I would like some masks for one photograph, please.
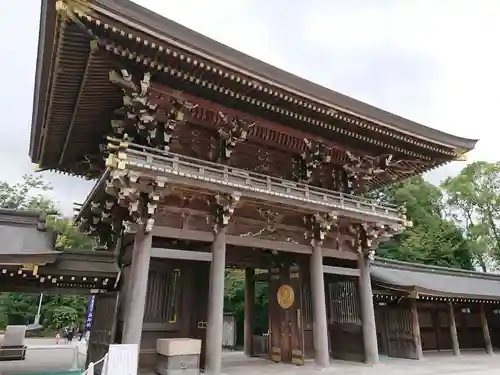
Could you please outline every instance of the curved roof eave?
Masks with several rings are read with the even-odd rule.
[[[117,21],[144,32],[168,43],[173,43],[186,50],[230,69],[315,102],[337,109],[378,124],[401,132],[467,152],[474,148],[478,140],[455,136],[401,117],[352,98],[314,83],[254,58],[207,37],[175,22],[127,0],[95,0],[94,9]]]
[[[479,299],[489,299],[500,300],[500,275],[490,274],[484,274],[477,272],[451,269],[443,267],[437,267],[394,261],[378,260],[372,263],[371,272],[371,277],[383,287],[391,289],[413,291],[432,296],[449,297],[463,297]]]

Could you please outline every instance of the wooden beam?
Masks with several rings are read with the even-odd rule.
[[[269,274],[266,272],[262,273],[260,273],[255,275],[254,277],[254,281],[256,282],[261,281],[269,281]]]
[[[352,268],[340,267],[323,265],[323,273],[339,275],[348,276],[359,277],[360,275],[360,270],[357,268]]]
[[[166,248],[152,248],[152,252],[151,254],[152,258],[177,259],[198,261],[211,262],[212,260],[212,254],[209,252],[203,252],[187,250],[172,249]]]
[[[286,242],[278,241],[266,240],[253,237],[243,237],[231,235],[226,235],[226,243],[229,245],[264,249],[303,254],[312,254],[312,248],[309,246]],[[152,232],[154,236],[204,242],[212,243],[215,236],[210,232],[173,228],[169,227],[154,227]],[[337,249],[323,249],[323,256],[342,259],[358,260],[359,255],[354,252],[335,250]]]

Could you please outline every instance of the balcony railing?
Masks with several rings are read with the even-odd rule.
[[[163,173],[192,181],[188,185],[197,186],[202,182],[214,185],[229,187],[235,190],[241,191],[243,195],[250,193],[254,196],[257,192],[261,196],[267,196],[266,201],[286,200],[292,206],[300,207],[309,204],[323,207],[323,211],[334,211],[355,214],[355,216],[366,215],[386,221],[397,222],[403,224],[404,220],[398,207],[394,205],[381,205],[362,197],[355,196],[273,177],[244,170],[225,165],[210,162],[134,144],[129,144],[126,150],[127,157],[126,162],[129,168],[147,169],[159,173]]]

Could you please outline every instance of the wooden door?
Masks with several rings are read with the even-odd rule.
[[[411,313],[410,308],[405,306],[399,306],[395,304],[388,304],[388,305],[380,307],[384,321],[387,350],[387,355],[391,357],[413,359],[417,359],[417,354],[415,344]]]
[[[91,361],[92,362],[96,363],[105,356],[109,349],[109,345],[115,342],[116,325],[118,309],[118,292],[109,292],[95,295],[94,307],[86,360],[86,369]],[[100,375],[102,368],[102,362],[95,366],[95,372]]]
[[[190,285],[190,290],[186,290],[185,292],[190,294],[191,298],[190,299],[191,303],[190,307],[191,311],[190,337],[201,340],[202,345],[200,359],[200,368],[204,369],[205,365],[206,341],[206,333],[208,314],[209,283],[210,267],[210,262],[192,262],[191,271],[192,282]]]
[[[357,278],[335,276],[331,275],[325,280],[326,284],[326,296],[327,306],[331,356],[336,359],[362,362],[364,359],[364,352],[362,326],[359,293],[358,287],[359,283]]]
[[[269,341],[270,359],[276,362],[291,363],[298,365],[304,364],[303,345],[302,307],[301,294],[302,293],[300,274],[298,266],[286,264],[270,269],[269,298]]]

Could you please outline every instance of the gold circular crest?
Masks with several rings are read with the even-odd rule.
[[[290,308],[293,305],[294,301],[294,292],[293,288],[289,285],[281,285],[277,292],[277,301],[281,308],[286,309]]]

